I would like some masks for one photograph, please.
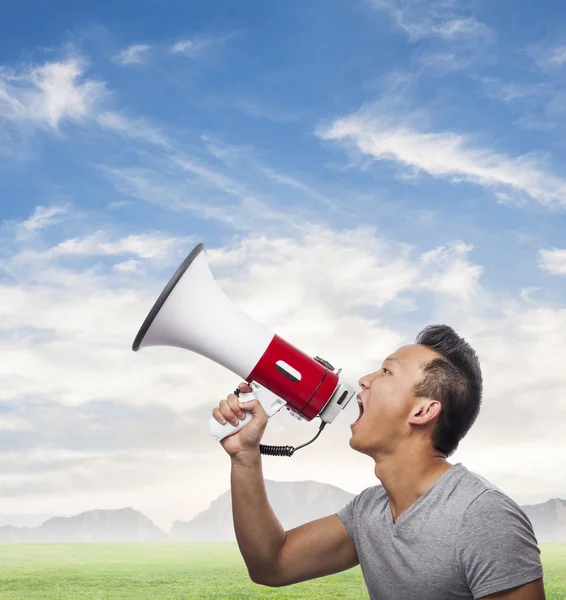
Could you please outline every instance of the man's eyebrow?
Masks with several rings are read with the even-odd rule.
[[[393,357],[387,357],[384,361],[384,362],[393,361],[399,363],[397,364],[401,364],[399,360],[397,358]]]

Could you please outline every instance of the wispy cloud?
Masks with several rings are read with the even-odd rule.
[[[116,167],[101,165],[100,169],[120,193],[178,212],[191,212],[203,219],[216,221],[235,228],[275,227],[292,228],[294,220],[291,215],[305,217],[316,210],[307,203],[301,201],[304,196],[317,201],[332,211],[339,210],[341,203],[296,178],[279,172],[257,160],[251,148],[230,146],[206,134],[199,135],[200,148],[196,145],[191,153],[184,150],[182,145],[159,128],[146,121],[111,112],[103,112],[96,119],[106,129],[118,133],[134,142],[143,142],[152,158],[130,167]],[[272,190],[265,187],[266,180],[282,187],[293,188],[301,193],[295,200],[282,206],[274,206]],[[210,160],[211,154],[215,160]]]
[[[541,249],[539,252],[539,257],[540,259],[539,264],[542,269],[556,275],[566,275],[566,249],[553,248],[551,249]]]
[[[163,59],[172,53],[182,55],[191,59],[196,60],[204,58],[209,53],[221,47],[238,35],[236,31],[223,36],[210,36],[198,35],[193,37],[182,39],[170,45],[155,43],[157,44],[133,44],[125,48],[112,58],[113,61],[124,66],[142,65],[146,63],[150,56]]]
[[[371,0],[375,8],[387,11],[397,26],[405,32],[411,40],[436,37],[446,40],[453,40],[469,38],[490,38],[493,34],[490,28],[473,17],[465,14],[465,7],[461,2],[442,0]]]
[[[141,118],[133,118],[116,112],[104,111],[97,114],[97,122],[104,128],[127,137],[133,140],[146,142],[152,145],[166,149],[171,149],[171,144],[166,135],[157,127]]]
[[[53,205],[51,206],[37,206],[34,211],[34,213],[26,220],[21,223],[21,230],[26,231],[37,231],[61,222],[65,216],[69,214],[70,210],[70,205]]]
[[[74,238],[61,242],[47,253],[54,256],[73,255],[94,256],[98,255],[115,256],[131,254],[147,260],[170,261],[172,252],[177,258],[179,246],[188,244],[189,238],[179,238],[164,234],[158,233],[131,235],[117,239],[111,239],[105,232],[99,231],[82,238]]]
[[[422,254],[420,260],[424,267],[434,266],[434,273],[428,278],[423,281],[423,286],[445,297],[450,301],[456,299],[465,304],[472,302],[477,303],[479,294],[481,289],[480,278],[483,272],[483,266],[471,263],[466,256],[473,250],[473,245],[458,241],[451,244],[438,247]]]
[[[553,69],[562,68],[566,63],[566,43],[562,40],[556,41],[544,40],[530,46],[527,51],[537,64],[544,69]]]
[[[173,53],[180,54],[192,59],[196,59],[200,58],[209,50],[220,47],[237,36],[237,32],[233,32],[223,36],[197,36],[180,40],[173,44],[170,49]]]
[[[103,82],[93,80],[84,77],[85,62],[77,58],[71,58],[65,61],[46,63],[40,66],[30,67],[17,71],[2,69],[0,73],[0,117],[17,124],[47,127],[57,130],[60,124],[65,121],[81,121],[91,116],[105,93],[105,86]]]
[[[552,92],[547,84],[540,83],[507,81],[492,77],[482,77],[478,78],[484,86],[485,91],[488,97],[496,99],[506,103],[515,103],[518,101],[522,101],[549,95]]]
[[[566,207],[566,180],[554,174],[547,168],[542,159],[532,154],[514,157],[499,153],[490,148],[474,145],[468,135],[448,131],[434,132],[419,130],[418,123],[423,120],[417,115],[401,115],[375,105],[334,121],[327,125],[319,126],[317,133],[323,139],[337,141],[352,147],[362,154],[375,160],[391,161],[418,174],[421,170],[434,177],[446,179],[455,183],[464,181],[480,185],[495,192],[500,200],[518,202],[527,197],[549,207]]]
[[[32,250],[25,250],[13,257],[12,262],[19,264],[32,262],[36,263],[48,261],[67,256],[80,257],[113,256],[118,257],[131,256],[160,265],[167,265],[181,258],[180,252],[191,242],[191,237],[184,238],[168,235],[158,232],[143,234],[133,234],[120,237],[115,237],[104,231],[96,231],[83,237],[77,237],[64,240],[49,248],[40,251]],[[118,269],[123,271],[134,270],[139,263],[126,262],[121,262]]]
[[[143,64],[148,58],[152,46],[148,44],[133,44],[124,49],[112,59],[116,62],[123,65],[128,65]]]
[[[553,48],[549,55],[546,58],[546,64],[554,66],[562,66],[566,64],[566,45],[560,45],[560,46]]]

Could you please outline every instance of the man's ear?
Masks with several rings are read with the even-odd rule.
[[[441,403],[437,400],[433,398],[419,398],[412,411],[409,417],[409,424],[418,425],[425,425],[437,417],[440,413],[442,409]]]

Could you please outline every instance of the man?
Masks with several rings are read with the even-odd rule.
[[[212,412],[217,421],[237,423],[250,410],[254,418],[239,432],[222,440],[225,451],[232,457],[231,490],[236,537],[252,581],[269,586],[282,586],[339,572],[360,564],[372,600],[443,600],[460,599],[545,600],[539,549],[529,520],[516,503],[484,479],[447,460],[478,416],[482,392],[482,377],[478,359],[473,349],[448,326],[437,325],[424,328],[413,345],[402,346],[385,359],[380,370],[360,378],[360,416],[351,426],[350,446],[375,460],[375,475],[382,484],[365,489],[339,512],[285,532],[268,503],[264,484],[259,446],[268,418],[257,400],[241,404],[233,393]],[[240,384],[240,391],[251,391],[247,384]]]

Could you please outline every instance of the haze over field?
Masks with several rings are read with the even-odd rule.
[[[170,529],[166,531],[158,527],[142,513],[129,507],[112,510],[91,510],[73,516],[48,518],[36,527],[26,527],[0,526],[0,543],[75,543],[98,542],[218,542],[235,541],[230,491],[228,490],[215,499],[206,510],[202,511],[189,521],[176,520]],[[311,521],[337,512],[355,496],[334,486],[311,481],[303,482],[278,482],[266,480],[266,490],[269,501],[283,527],[288,530]],[[522,507],[533,525],[538,543],[555,542],[566,542],[566,500],[554,498],[542,504]]]
[[[204,358],[173,349],[130,350],[139,326],[166,281],[197,242],[204,241],[216,280],[238,306],[304,351],[331,361],[352,384],[429,323],[449,323],[477,349],[485,375],[485,398],[480,417],[453,459],[492,481],[523,506],[566,497],[566,368],[566,228],[565,129],[566,6],[554,1],[546,12],[533,0],[490,2],[483,0],[311,0],[280,3],[174,0],[158,11],[153,2],[76,4],[31,1],[6,4],[0,28],[0,512],[31,525],[35,515],[73,515],[92,509],[136,508],[165,529],[204,510],[229,486],[229,459],[207,431],[211,409],[240,379]],[[354,493],[376,483],[371,461],[348,448],[349,426],[358,413],[352,403],[316,442],[290,459],[265,458],[264,475],[278,481],[317,480]],[[313,437],[319,421],[305,425],[280,412],[270,421],[264,443],[297,445]],[[236,353],[239,341],[226,339]]]

